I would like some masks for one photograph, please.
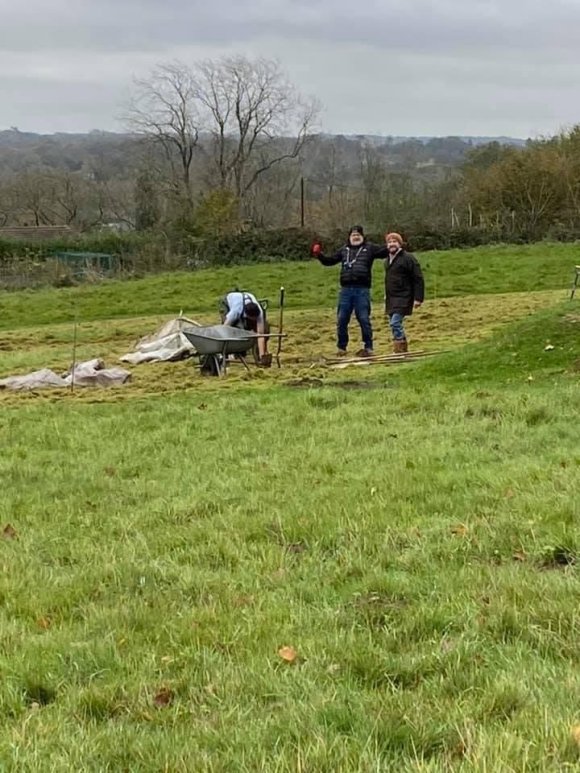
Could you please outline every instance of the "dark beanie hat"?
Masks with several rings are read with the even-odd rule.
[[[353,233],[358,233],[362,236],[364,237],[364,231],[362,226],[360,225],[355,225],[350,228],[349,232],[349,236]]]

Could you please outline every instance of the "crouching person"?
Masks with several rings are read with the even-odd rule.
[[[388,252],[388,258],[385,262],[385,310],[388,317],[393,339],[393,353],[407,353],[408,345],[404,324],[405,317],[411,315],[414,309],[418,309],[424,301],[424,281],[421,267],[415,256],[404,250],[402,237],[397,233],[386,233],[385,239]]]
[[[260,334],[268,334],[268,327],[265,312],[258,300],[252,293],[239,291],[228,292],[222,302],[222,324],[254,332]],[[267,352],[267,338],[260,336],[257,340],[258,352],[258,363],[263,367],[270,367],[272,360],[272,355]]]

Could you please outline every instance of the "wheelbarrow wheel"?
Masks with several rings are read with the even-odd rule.
[[[223,362],[223,357],[220,355],[209,354],[207,355],[201,355],[199,359],[199,366],[201,375],[206,376],[220,376]]]

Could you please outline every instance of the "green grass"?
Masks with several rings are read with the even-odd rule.
[[[6,397],[0,413],[0,565],[0,769],[19,771],[519,771],[578,770],[580,758],[569,732],[579,721],[578,591],[580,448],[578,440],[580,321],[576,303],[557,303],[560,293],[542,295],[442,300],[414,319],[416,335],[440,347],[458,325],[449,354],[408,366],[330,371],[289,365],[279,372],[219,382],[195,379],[190,364],[138,367],[133,385],[112,392],[52,393]],[[64,356],[71,330],[50,325],[4,332],[5,357],[22,366]],[[87,323],[82,337],[109,353],[146,321]],[[331,309],[290,310],[289,327],[331,335]],[[60,319],[59,293],[37,294],[40,317]],[[166,278],[124,285],[144,305],[144,288]],[[205,303],[223,279],[206,275]],[[297,650],[296,662],[286,663],[277,652],[286,645]],[[514,322],[491,324],[490,312],[506,316],[509,304]]]
[[[251,290],[277,304],[280,285],[287,287],[288,307],[297,309],[333,307],[335,303],[338,280],[338,267],[326,268],[313,261],[292,263],[280,263],[161,275],[128,282],[114,281],[65,289],[51,289],[2,294],[0,302],[0,329],[48,324],[70,321],[77,317],[82,321],[152,315],[177,315],[181,309],[189,316],[216,310],[218,299],[235,286]],[[424,269],[428,299],[484,293],[527,292],[568,288],[572,281],[573,266],[578,262],[578,247],[570,244],[541,244],[518,247],[504,246],[442,252],[430,252],[419,256]],[[383,302],[383,267],[378,264],[374,270],[374,299],[377,306]]]
[[[449,380],[468,384],[489,382],[494,383],[501,382],[507,385],[524,383],[540,376],[545,378],[558,377],[571,369],[580,372],[580,316],[577,305],[565,302],[537,312],[503,328],[494,336],[475,345],[452,351],[448,355],[432,360],[420,369],[420,379]]]
[[[444,770],[461,763],[469,769],[553,769],[575,759],[567,745],[568,728],[577,719],[578,657],[577,569],[557,562],[578,553],[580,462],[577,383],[551,388],[457,392],[445,385],[428,389],[399,385],[359,391],[333,387],[303,391],[286,388],[219,394],[202,404],[194,393],[130,404],[33,406],[6,410],[1,429],[3,494],[0,521],[14,525],[19,538],[2,543],[0,760],[19,769],[295,770],[300,762],[309,769],[360,770],[385,766]],[[290,667],[276,655],[282,645],[295,646],[300,660]],[[169,706],[156,706],[155,698],[165,688],[173,698]]]

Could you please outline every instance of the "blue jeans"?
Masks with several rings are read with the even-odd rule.
[[[342,287],[339,294],[337,313],[337,348],[346,351],[349,341],[348,327],[353,311],[360,326],[363,343],[366,349],[372,350],[373,340],[372,326],[370,319],[370,312],[371,308],[369,288],[353,286],[355,287]]]
[[[404,315],[397,313],[393,313],[389,315],[389,322],[391,329],[394,341],[402,341],[406,340],[406,336],[404,328]]]

